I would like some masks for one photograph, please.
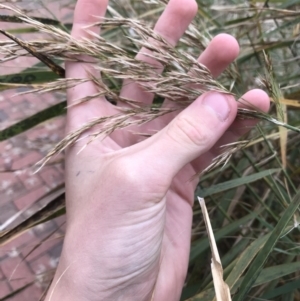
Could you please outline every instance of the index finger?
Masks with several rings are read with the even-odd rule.
[[[84,39],[92,39],[90,32],[97,34],[100,34],[100,30],[99,26],[92,26],[87,29],[88,26],[99,21],[99,17],[104,17],[107,10],[108,0],[78,0],[75,8],[73,24],[71,35],[75,39],[84,43]],[[111,115],[115,113],[111,104],[106,101],[105,97],[98,97],[81,104],[68,108],[68,126],[73,129],[85,122],[95,117]],[[93,68],[93,64],[95,64],[95,59],[85,55],[80,55],[77,62],[71,61],[66,61],[66,78],[79,78],[86,79],[91,75],[98,78],[100,77],[100,73]],[[74,102],[86,97],[97,94],[99,91],[92,81],[88,81],[71,88],[67,90],[68,106],[74,104]]]

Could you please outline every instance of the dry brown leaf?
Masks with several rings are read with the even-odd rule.
[[[214,285],[216,296],[216,301],[231,301],[230,289],[226,283],[223,279],[223,270],[220,258],[217,247],[212,228],[207,210],[204,199],[199,197],[198,198],[201,207],[204,219],[212,253],[212,260],[211,267]]]

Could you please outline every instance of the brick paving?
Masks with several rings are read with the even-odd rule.
[[[0,227],[10,218],[22,210],[28,209],[13,222],[12,226],[23,220],[35,211],[39,209],[41,205],[38,201],[42,196],[59,186],[64,181],[62,156],[36,173],[34,165],[63,137],[65,118],[62,116],[41,124],[25,132],[6,141],[0,142]],[[57,265],[61,250],[65,223],[64,216],[35,227],[6,244],[0,247],[0,300],[6,297],[14,291],[28,285],[25,289],[15,295],[5,299],[12,301],[38,301],[48,286]],[[65,96],[60,93],[51,93],[39,95],[35,94],[27,94],[14,96],[23,89],[16,90],[12,89],[0,92],[0,131],[14,123],[63,100]],[[38,60],[24,57],[0,65],[0,75],[15,73],[33,65]],[[15,28],[16,24],[0,23],[0,29]],[[63,12],[55,1],[53,11]],[[30,3],[26,2],[26,8],[39,4],[35,1]],[[1,35],[0,40],[7,39]],[[46,16],[46,14],[36,14],[40,16]],[[32,37],[28,33],[25,38]],[[18,29],[22,26],[18,24]]]
[[[40,208],[39,199],[47,193],[63,183],[63,168],[62,163],[51,164],[45,167],[38,172],[34,174],[36,162],[44,157],[48,150],[63,137],[64,127],[64,117],[59,117],[38,126],[22,134],[0,143],[0,226],[11,217],[21,210],[28,208],[13,224],[19,222]],[[64,230],[64,218],[60,218],[37,226],[21,235],[16,239],[0,247],[0,299],[29,283],[33,283],[23,291],[6,300],[22,301],[27,300],[38,301],[47,286],[56,266],[60,255]],[[9,106],[23,107],[27,100],[25,96],[18,96],[18,101],[12,102],[11,90],[7,92],[1,92],[0,105],[0,129],[5,128],[8,122],[12,124],[17,121]],[[39,104],[47,99],[48,95],[37,96],[34,108],[35,112],[44,109],[44,104],[40,108]],[[25,117],[32,113],[24,111]],[[2,101],[9,105],[1,106]],[[6,116],[5,120],[1,120],[1,116]],[[55,101],[61,101],[58,96]]]

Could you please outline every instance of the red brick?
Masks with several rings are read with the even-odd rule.
[[[42,256],[41,256],[35,260],[31,261],[30,264],[31,269],[34,273],[36,275],[40,275],[48,271],[49,270],[57,267],[57,262],[46,253]]]
[[[26,262],[22,261],[20,257],[11,257],[4,260],[1,263],[1,268],[4,274],[9,281],[9,282],[11,286],[14,290],[19,288],[29,283],[34,280],[34,277],[31,272],[26,263]]]
[[[37,112],[43,110],[49,106],[43,99],[44,96],[40,95],[36,93],[31,93],[26,95],[26,100],[33,105],[31,106],[34,107],[36,111]]]
[[[43,293],[43,290],[39,287],[37,283],[35,284],[33,284],[14,296],[8,299],[8,301],[39,301]]]
[[[20,102],[21,103],[17,106],[18,110],[23,112],[24,114],[25,115],[26,115],[26,111],[29,110],[33,109],[33,107],[31,103],[29,103],[25,98],[24,101]]]
[[[19,175],[18,173],[18,177],[21,181],[25,187],[28,191],[35,189],[43,185],[43,181],[40,178],[38,174],[34,174],[32,170],[30,169],[25,169],[27,170],[23,170]]]
[[[53,94],[55,93],[44,93],[43,96],[43,101],[50,105],[53,105],[59,102],[58,96],[57,98],[56,95]]]
[[[26,117],[32,116],[33,115],[37,113],[35,108],[34,108],[32,104],[30,104],[28,108],[24,109],[24,113]]]
[[[1,95],[0,97],[0,109],[5,110],[5,111],[9,109],[11,105],[9,101],[6,100],[1,98]]]
[[[29,130],[26,134],[27,138],[31,141],[34,141],[38,139],[44,139],[48,137],[48,133],[44,125],[39,125]]]
[[[9,100],[12,105],[13,103],[14,107],[18,107],[18,103],[19,104],[26,100],[26,95],[20,95],[18,91],[15,90],[13,94],[11,95]]]
[[[6,200],[10,200],[16,197],[20,196],[20,194],[24,193],[25,188],[14,172],[0,172],[0,196],[1,194],[0,202],[0,206],[6,202]]]
[[[14,94],[15,96],[16,90],[14,89],[8,89],[10,90],[1,91],[1,99],[3,99],[7,101],[10,101],[13,96]]]
[[[19,120],[21,120],[28,116],[25,114],[26,103],[16,105],[12,104],[10,108],[6,110],[6,112],[9,116],[9,119],[14,121],[15,122]]]
[[[6,279],[4,280],[0,280],[0,299],[4,297],[10,293],[11,293],[10,287],[9,286],[6,280]]]
[[[10,96],[16,93],[16,90],[10,90],[9,93],[3,92],[7,94],[1,93],[1,96],[6,94],[7,98],[6,103],[3,107],[11,109],[11,105],[14,103],[18,109],[14,112],[11,111],[9,115],[11,119],[18,119],[23,117],[22,113],[25,115],[30,115],[34,112],[38,111],[51,105],[57,102],[56,94],[54,98],[53,93],[49,94],[41,95],[24,95],[13,98]],[[64,133],[59,131],[64,128],[64,123],[60,124],[56,124],[51,130],[51,125],[46,130],[44,125],[40,127],[44,136],[42,138],[48,139],[48,144],[55,142]],[[36,286],[32,286],[21,293],[19,295],[9,299],[9,301],[21,301],[28,300],[37,301],[40,296],[40,290],[37,290]],[[16,162],[20,163],[21,157],[19,160],[19,157],[24,155],[27,151],[28,146],[31,147],[30,142],[27,137],[29,135],[18,135],[25,137],[24,143],[19,145],[20,144],[15,144],[14,150],[14,154],[8,156],[14,164]],[[27,66],[33,65],[31,64],[38,61],[34,58],[25,58],[25,57],[6,64],[11,66],[15,65],[15,67],[9,69],[14,71],[12,72],[17,72]],[[17,176],[21,180],[16,182],[21,184],[20,188],[26,186],[27,189],[31,188],[29,183],[27,181],[27,172],[25,176],[19,175]],[[31,203],[24,193],[25,187],[22,192],[24,198],[18,197],[16,203],[18,203],[22,208],[24,204]],[[19,238],[12,243],[11,247],[13,247],[13,243],[15,243],[17,247],[25,245],[25,243],[29,241],[29,238],[25,239],[24,237],[24,244],[22,241],[18,242]],[[4,156],[3,159],[0,163],[7,168],[12,168],[13,166],[8,162],[4,163]],[[51,10],[58,16],[58,5],[53,6]],[[40,184],[41,183],[34,182],[32,186],[36,191]],[[49,178],[56,181],[56,176],[52,174],[52,176],[47,175],[46,177],[49,181]],[[28,102],[30,102],[28,107],[25,106],[26,102],[24,99],[31,99],[33,100]],[[50,245],[44,245],[45,250],[54,246]],[[9,28],[15,28],[21,26],[14,24]],[[41,138],[40,132],[35,134],[39,134],[35,137],[38,139]],[[30,241],[31,244],[34,244],[35,239],[38,239],[33,236],[33,241]],[[29,3],[31,9],[36,4]],[[18,277],[23,275],[17,271]],[[52,138],[47,137],[50,132],[51,136]],[[55,168],[58,173],[62,171]],[[2,292],[2,288],[0,284],[0,292]],[[0,144],[0,153],[2,153],[1,146]],[[0,106],[2,105],[1,98],[0,100]],[[8,25],[6,22],[4,26]],[[2,261],[0,265],[2,268]],[[14,197],[15,193],[11,196]],[[3,27],[8,29],[9,27]],[[53,132],[56,135],[52,135]],[[44,142],[42,141],[42,147]],[[13,185],[12,187],[18,187]],[[50,182],[52,187],[52,182]],[[50,178],[53,176],[53,179]],[[32,232],[26,233],[28,234]],[[9,261],[12,259],[8,259]]]
[[[0,267],[0,280],[6,279],[5,278],[5,277]]]
[[[12,169],[12,165],[13,161],[12,158],[8,157],[4,157],[0,155],[0,168],[1,172],[8,171]]]
[[[10,172],[5,172],[7,173],[0,173],[0,191],[4,191],[8,188],[12,186],[12,184],[19,180],[16,177],[14,173]]]
[[[7,141],[4,141],[0,142],[0,151],[2,155],[3,153],[3,152],[11,150],[13,147],[12,143],[11,142],[6,140]]]
[[[22,216],[25,218],[31,217],[31,216],[39,210],[40,210],[41,207],[39,201],[33,204],[23,212],[22,211]]]
[[[42,155],[36,151],[32,151],[24,156],[18,160],[14,161],[12,168],[15,170],[21,169],[26,167],[30,167],[32,166],[40,160],[42,159]]]
[[[46,239],[50,236],[48,235],[53,235],[56,231],[58,227],[54,220],[50,220],[45,223],[41,224],[38,225],[33,228],[33,232],[34,232],[36,236],[42,240]]]
[[[21,197],[26,191],[22,183],[18,182],[15,183],[4,191],[0,192],[0,206],[2,206],[6,204],[8,202],[12,202],[13,199]]]
[[[3,255],[7,254],[14,249],[16,249],[20,252],[21,252],[27,247],[25,246],[33,245],[37,240],[32,232],[33,231],[26,231],[17,237],[11,240],[7,243],[6,244],[1,246],[0,249],[0,258]]]
[[[18,209],[21,210],[30,205],[34,203],[48,192],[48,188],[44,186],[42,186],[19,198],[13,201]]]
[[[12,148],[8,150],[3,150],[5,151],[1,152],[1,157],[5,159],[8,159],[12,161],[18,160],[23,154],[27,152],[27,150],[23,147],[13,147],[12,145]]]
[[[15,136],[10,139],[11,143],[12,143],[13,147],[11,150],[11,152],[15,152],[15,149],[18,148],[19,148],[18,153],[23,154],[25,154],[29,152],[27,144],[28,142],[28,140],[25,134],[22,134]]]
[[[38,260],[38,258],[47,253],[48,250],[54,247],[59,244],[61,244],[62,239],[59,234],[57,235],[53,234],[50,238],[45,241],[43,241],[40,239],[36,238],[36,242],[28,245],[22,251],[22,256],[27,259],[25,260],[31,264],[33,261]]]
[[[41,177],[48,186],[49,187],[53,188],[58,186],[59,184],[63,183],[64,179],[63,175],[54,167],[45,167],[45,168],[41,170],[40,175]]]
[[[47,105],[48,103],[51,107],[52,106],[62,101],[58,98],[54,97],[50,98],[50,97],[46,99]]]
[[[56,268],[57,264],[58,263],[51,258],[51,257],[46,254],[33,262],[32,262],[30,266],[32,271],[34,271],[36,279],[38,280],[38,285],[43,288],[47,288],[52,277],[50,276],[54,275]]]
[[[7,202],[7,203],[1,206],[0,209],[0,224],[2,224],[6,222],[7,220],[18,212],[16,208],[13,203],[9,202]]]
[[[66,122],[66,120],[65,116],[60,116],[58,117],[57,117],[48,121],[47,124],[48,129],[57,130],[57,129],[64,130]]]
[[[11,113],[9,113],[9,117],[10,125],[11,125],[20,121],[26,118],[26,116],[23,112],[19,111]]]
[[[56,260],[60,258],[63,246],[63,242],[61,241],[60,243],[48,250],[48,254],[52,257],[50,258],[56,259]]]
[[[63,215],[61,216],[60,216],[54,219],[54,220],[58,226],[61,232],[62,230],[63,234],[64,232],[62,229],[66,223],[66,217],[67,216]]]
[[[9,127],[14,123],[8,119],[9,120],[7,120],[0,122],[0,130],[1,130],[5,129]]]

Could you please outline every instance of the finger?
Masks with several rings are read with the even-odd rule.
[[[173,46],[175,46],[190,24],[197,12],[197,4],[195,0],[170,0],[166,8],[154,27],[154,31],[164,38],[167,42]],[[154,94],[144,91],[138,84],[138,83],[125,80],[121,92],[121,96],[127,98],[137,101],[140,101],[146,104],[150,104],[153,100]],[[155,59],[144,54],[149,54],[156,55],[146,48],[142,48],[135,58],[146,63],[154,67],[158,74],[163,71],[163,65]],[[154,46],[159,47],[156,41],[151,38],[148,42]]]
[[[259,120],[253,119],[235,119],[229,128],[224,134],[217,142],[212,148],[212,149],[201,157],[193,161],[192,164],[193,167],[196,172],[200,172],[208,166],[210,165],[212,159],[213,159],[223,151],[220,147],[236,141],[250,130],[256,125]],[[238,106],[240,108],[246,108],[251,109],[255,108],[260,111],[267,112],[270,106],[270,101],[268,96],[263,90],[255,89],[250,91],[243,95],[239,101]]]
[[[105,15],[108,2],[107,0],[78,0],[75,8],[73,24],[71,35],[75,39],[83,42],[84,39],[90,39],[92,38],[88,31],[98,34],[100,34],[100,30],[99,26],[89,27],[87,31],[87,26],[88,26],[100,20],[95,16],[102,17]],[[66,67],[67,77],[80,78],[86,78],[88,75],[87,70],[97,75],[95,70],[91,68],[90,63],[74,62],[66,61]],[[91,62],[92,58],[83,55],[76,58],[86,61]]]
[[[255,109],[259,111],[268,112],[270,105],[270,100],[268,95],[263,91],[259,89],[254,89],[249,91],[242,96],[239,100],[238,108],[242,108],[254,110]],[[229,130],[233,135],[237,138],[245,134],[252,128],[256,125],[259,120],[255,119],[236,119],[233,123]],[[223,141],[226,142],[226,140]]]
[[[199,56],[198,61],[202,64],[206,66],[210,71],[214,77],[218,77],[228,66],[231,63],[235,60],[238,55],[239,51],[239,47],[238,43],[235,38],[230,35],[226,34],[220,34],[215,37],[211,41],[208,46],[203,53]],[[179,110],[172,113],[167,114],[147,124],[140,126],[139,131],[144,133],[148,133],[152,134],[164,127],[172,120],[177,116],[180,111]],[[177,104],[170,100],[166,99],[164,102],[163,107],[168,108],[176,108]],[[198,89],[194,84],[193,89]],[[204,87],[197,87],[202,89]]]
[[[237,104],[233,97],[228,95],[212,92],[204,94],[196,100],[187,108],[178,115],[171,123],[158,133],[154,135],[150,138],[134,146],[141,148],[136,155],[136,163],[141,158],[153,163],[151,164],[153,171],[167,172],[167,176],[170,181],[178,172],[182,168],[188,163],[208,151],[220,138],[232,123],[236,115],[237,109]]]
[[[100,29],[96,26],[87,28],[86,27],[100,20],[98,17],[103,17],[105,14],[108,2],[107,0],[79,0],[76,5],[74,15],[73,26],[71,35],[75,39],[84,43],[82,39],[90,39],[92,38],[88,31],[98,34],[100,33]],[[83,123],[95,117],[99,117],[99,115],[109,115],[114,112],[111,108],[112,106],[103,98],[97,98],[82,104],[70,107],[68,111],[68,123],[71,128],[77,127]],[[94,60],[88,56],[82,55],[77,57],[81,62],[66,61],[66,78],[89,78],[91,73],[95,77],[100,77],[100,74],[93,68]],[[69,89],[67,90],[68,106],[72,105],[75,102],[85,97],[93,95],[98,92],[96,86],[91,82],[87,82]]]
[[[235,38],[230,35],[226,34],[220,34],[214,37],[202,54],[198,57],[198,62],[207,67],[210,71],[214,78],[218,77],[237,57],[239,53],[239,47],[238,43]],[[169,123],[178,113],[177,112],[163,116],[159,121],[160,125],[158,126],[162,127]],[[175,108],[179,105],[170,100],[166,99],[164,102],[163,107],[168,108]],[[204,88],[196,85],[191,85],[189,87],[196,90]]]
[[[239,47],[238,43],[235,38],[230,35],[226,34],[220,34],[215,37],[211,41],[208,46],[203,53],[199,56],[198,61],[209,69],[215,79],[228,67],[229,63],[230,64],[236,59],[239,53]]]

